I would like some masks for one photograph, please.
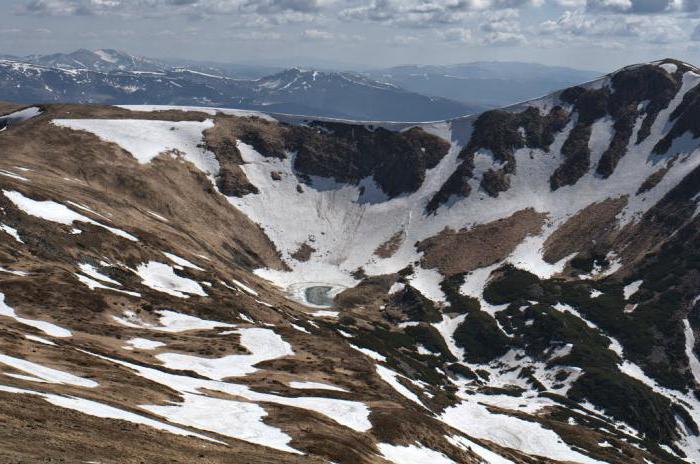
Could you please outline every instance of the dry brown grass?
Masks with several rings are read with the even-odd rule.
[[[417,246],[418,251],[423,252],[422,265],[427,268],[437,268],[443,275],[448,276],[472,271],[478,268],[488,266],[505,259],[526,236],[538,234],[541,230],[545,220],[546,214],[536,212],[533,208],[529,208],[517,212],[506,218],[458,231],[447,229],[434,236],[419,242]]]
[[[392,257],[398,250],[402,244],[405,238],[405,232],[402,230],[397,232],[385,242],[378,247],[374,252],[375,255],[386,259]]]
[[[8,114],[19,110],[23,108],[29,106],[27,105],[9,102],[4,102],[0,101],[0,116]]]
[[[548,237],[544,244],[544,260],[550,263],[554,263],[573,253],[589,251],[596,247],[606,247],[610,242],[618,230],[616,216],[627,204],[627,197],[619,197],[592,204],[584,208],[570,218]]]

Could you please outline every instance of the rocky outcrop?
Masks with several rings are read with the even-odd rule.
[[[296,127],[292,129],[287,144],[288,149],[297,153],[294,159],[294,168],[300,175],[327,177],[332,178],[339,182],[357,184],[363,179],[371,176],[388,196],[392,197],[416,191],[424,180],[426,170],[434,167],[447,153],[450,147],[449,143],[416,127],[402,132],[394,132],[387,129],[337,123],[319,123],[312,128]]]
[[[563,161],[550,180],[553,191],[565,185],[574,185],[590,168],[590,151],[588,147],[592,123],[606,116],[612,117],[614,133],[608,147],[602,155],[595,169],[598,176],[606,178],[612,174],[621,158],[625,155],[629,144],[634,143],[639,144],[648,137],[651,127],[659,113],[668,106],[679,90],[683,73],[689,69],[685,64],[665,59],[664,64],[676,66],[676,70],[671,72],[656,64],[643,65],[626,68],[612,75],[609,86],[600,88],[573,87],[562,92],[559,99],[572,105],[577,116],[577,123],[569,135],[562,148]],[[640,117],[643,117],[636,140],[631,140],[635,124]],[[663,143],[657,147],[657,152],[664,151]]]
[[[436,193],[432,197],[426,205],[426,212],[430,214],[434,213],[439,207],[447,202],[453,196],[456,198],[467,198],[471,192],[471,187],[468,182],[472,178],[474,166],[473,162],[474,154],[466,154],[465,148],[460,153],[459,157],[464,159]]]
[[[488,195],[495,197],[510,187],[509,175],[516,173],[516,162],[513,151],[525,147],[548,151],[556,133],[562,130],[568,120],[568,113],[558,106],[554,106],[545,116],[536,108],[530,107],[519,113],[515,113],[503,110],[494,110],[483,113],[475,120],[471,137],[458,156],[462,161],[453,173],[429,201],[425,208],[427,213],[433,213],[442,205],[448,202],[451,196],[462,198],[469,196],[472,189],[469,183],[474,174],[474,156],[478,150],[489,150],[495,162],[503,166],[499,168],[487,170],[480,182],[480,186]]]

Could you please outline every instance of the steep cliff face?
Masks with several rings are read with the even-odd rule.
[[[231,452],[248,462],[431,463],[505,462],[670,463],[700,459],[700,366],[695,349],[700,281],[699,227],[700,165],[697,96],[700,72],[686,63],[666,60],[623,69],[604,78],[527,103],[467,118],[420,125],[354,123],[236,111],[49,105],[30,110],[7,106],[0,143],[0,289],[0,322],[5,329],[0,345],[2,411],[10,420],[4,453],[14,459],[73,458],[97,436],[108,437],[89,459],[109,460],[111,447],[124,447],[128,460],[189,462],[195,453],[209,462],[230,462]],[[13,433],[38,416],[44,425],[24,433],[37,440],[55,436],[46,450],[26,451]],[[166,458],[152,445],[156,438],[169,442]]]

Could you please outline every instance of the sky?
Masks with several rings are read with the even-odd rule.
[[[700,0],[23,0],[3,0],[0,21],[0,54],[24,55],[72,51],[79,48],[113,48],[148,57],[282,65],[311,65],[350,69],[373,68],[401,64],[449,64],[483,60],[536,62],[599,71],[610,71],[627,64],[671,57],[700,65]]]

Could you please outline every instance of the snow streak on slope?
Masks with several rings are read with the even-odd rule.
[[[136,237],[121,230],[116,228],[107,226],[75,212],[64,205],[50,200],[44,201],[40,201],[34,200],[23,195],[20,192],[3,190],[3,194],[15,204],[19,208],[26,213],[40,218],[49,221],[71,226],[75,222],[83,222],[95,225],[105,229],[116,235],[131,241],[139,241]]]
[[[0,316],[6,316],[15,319],[18,323],[33,327],[43,332],[47,335],[54,337],[69,337],[73,334],[69,330],[45,321],[30,319],[21,317],[16,314],[15,310],[5,303],[5,295],[0,292]]]
[[[57,383],[87,388],[93,388],[98,386],[97,382],[74,375],[70,373],[51,368],[22,359],[2,354],[0,354],[0,363],[24,372],[49,383]]]
[[[81,398],[44,393],[0,385],[0,391],[9,393],[30,394],[38,396],[50,403],[60,407],[73,410],[96,417],[122,420],[138,424],[141,424],[178,435],[189,436],[194,436],[208,441],[219,442],[208,437],[159,421],[102,403]]]
[[[453,461],[443,454],[422,446],[411,445],[405,446],[396,446],[384,443],[380,443],[378,446],[382,456],[391,462],[397,464],[423,464],[427,463],[442,464],[455,464]]]

